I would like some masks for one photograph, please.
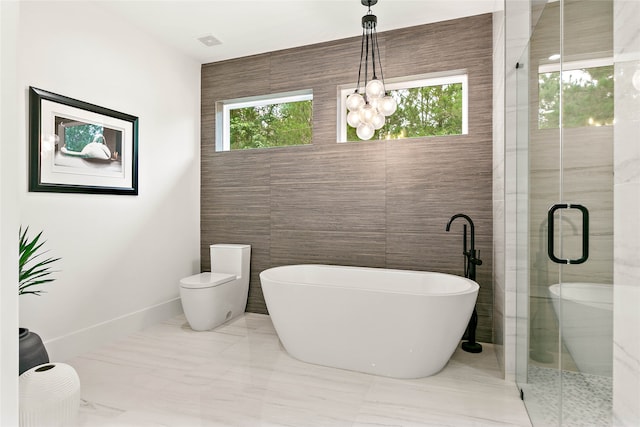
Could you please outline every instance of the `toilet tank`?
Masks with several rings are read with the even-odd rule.
[[[233,274],[239,277],[248,279],[250,262],[250,254],[251,246],[240,244],[215,244],[210,246],[211,272]]]

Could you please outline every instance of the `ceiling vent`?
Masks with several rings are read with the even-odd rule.
[[[203,44],[208,47],[216,46],[221,44],[221,41],[220,41],[212,35],[210,34],[198,38],[199,41]]]

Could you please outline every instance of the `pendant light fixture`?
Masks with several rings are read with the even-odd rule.
[[[371,8],[379,0],[361,0],[362,4],[368,8],[367,14],[362,17],[362,24],[363,30],[361,42],[361,50],[358,74],[358,81],[355,91],[346,98],[346,106],[348,110],[347,123],[352,127],[356,128],[356,133],[361,140],[370,140],[376,131],[385,125],[385,116],[391,116],[396,110],[397,104],[393,97],[388,94],[385,89],[376,31],[377,23],[377,17],[372,13]],[[361,88],[361,78],[364,72],[364,83]],[[368,78],[371,71],[371,79]]]

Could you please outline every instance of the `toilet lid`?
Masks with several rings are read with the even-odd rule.
[[[181,287],[192,289],[207,288],[214,287],[237,279],[235,275],[222,273],[215,273],[205,272],[184,278],[180,282]]]

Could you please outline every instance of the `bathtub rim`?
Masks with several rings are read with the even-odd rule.
[[[394,269],[379,267],[369,267],[326,264],[308,263],[306,264],[287,264],[268,268],[259,273],[260,281],[264,278],[269,281],[287,285],[307,286],[336,289],[350,289],[365,292],[372,292],[393,294],[423,296],[431,296],[444,297],[462,295],[474,293],[479,293],[480,287],[479,283],[465,277],[447,273],[429,271]],[[448,278],[452,278],[467,285],[463,290],[452,292],[427,292],[429,291],[418,292],[406,290],[402,291],[387,288],[383,289],[377,289],[369,287],[363,287],[353,288],[343,285],[335,285],[323,283],[314,283],[275,279],[268,277],[268,273],[278,269],[283,269],[289,267],[316,267],[336,269],[362,270],[373,271],[382,271],[395,273],[421,275],[422,276],[444,276]]]
[[[592,282],[567,282],[563,283],[557,283],[547,286],[552,299],[555,298],[564,301],[573,302],[573,303],[600,309],[612,311],[613,309],[613,284],[598,283]],[[593,299],[587,299],[582,296],[578,297],[574,294],[561,292],[563,287],[567,290],[572,290],[580,288],[594,288],[600,290],[606,290],[611,292],[611,296],[610,300],[604,301],[597,301]]]

